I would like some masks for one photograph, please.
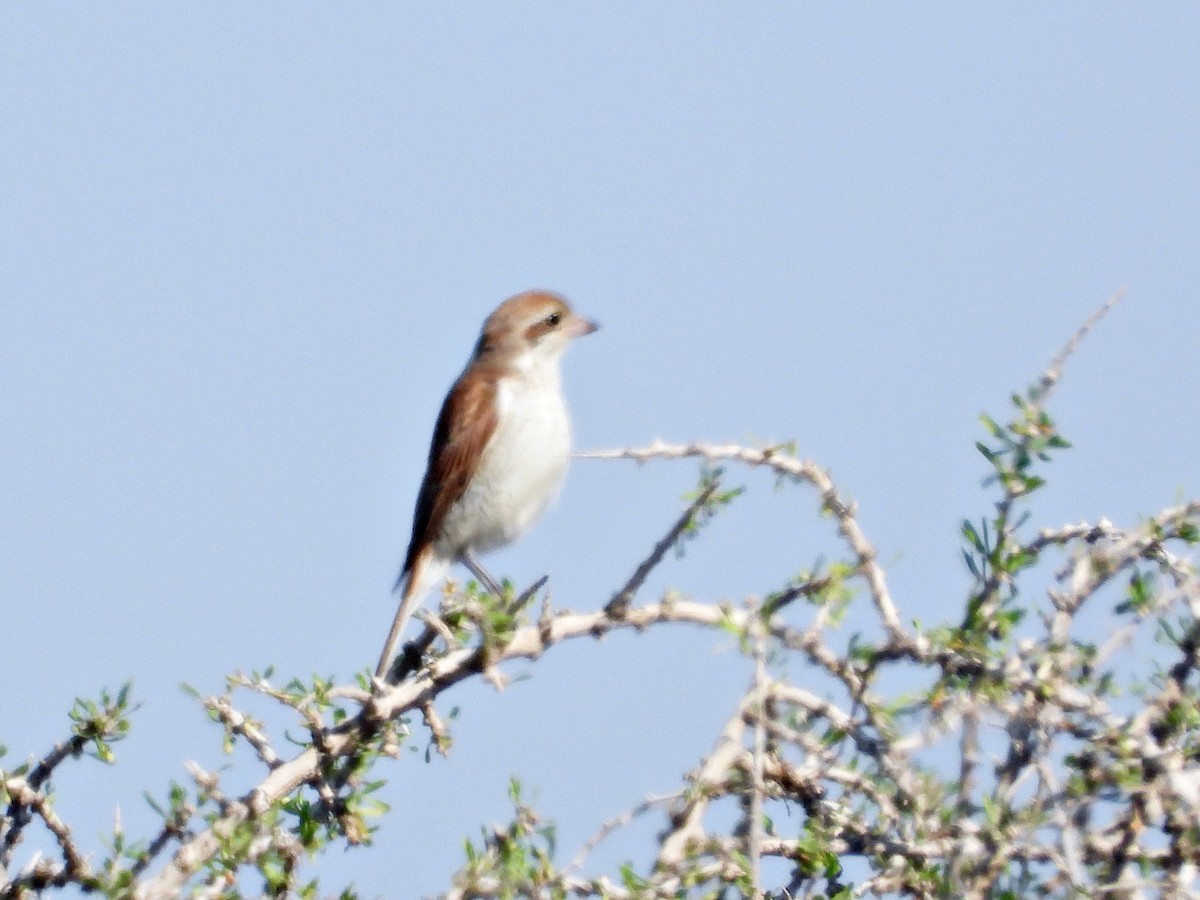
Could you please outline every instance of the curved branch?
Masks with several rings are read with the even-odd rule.
[[[856,506],[842,497],[826,471],[812,461],[799,459],[777,448],[759,450],[737,445],[718,445],[699,442],[675,445],[657,441],[647,447],[639,448],[583,452],[575,454],[576,458],[597,459],[628,459],[642,462],[652,459],[675,459],[693,457],[709,461],[728,460],[737,461],[753,467],[765,467],[779,474],[810,484],[819,492],[823,507],[837,519],[839,532],[851,549],[892,645],[897,648],[913,646],[915,641],[904,629],[889,590],[883,569],[876,561],[877,551],[867,539],[858,521]]]

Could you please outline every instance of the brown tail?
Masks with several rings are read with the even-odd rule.
[[[434,557],[431,549],[427,549],[416,558],[411,567],[396,585],[397,590],[403,586],[400,602],[388,636],[375,671],[376,678],[385,680],[394,655],[407,622],[430,588],[446,572],[447,564]]]

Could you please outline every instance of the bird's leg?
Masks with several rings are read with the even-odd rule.
[[[470,551],[466,551],[460,559],[476,579],[492,594],[499,598],[503,598],[504,594],[503,589],[489,573],[482,566]]]
[[[479,562],[472,553],[468,552],[463,555],[461,560],[472,574],[489,592],[502,599],[504,595],[503,589]],[[548,581],[548,576],[543,576],[513,600],[508,611],[513,614],[526,605],[533,597]]]

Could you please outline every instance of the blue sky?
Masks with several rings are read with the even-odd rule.
[[[346,676],[373,663],[394,610],[388,593],[404,548],[433,418],[488,312],[505,296],[533,285],[560,290],[605,328],[570,350],[565,375],[580,448],[638,445],[654,440],[797,441],[857,501],[906,617],[954,618],[965,578],[955,543],[959,518],[986,510],[977,413],[1003,414],[1008,393],[1027,384],[1090,311],[1121,285],[1130,293],[1072,361],[1051,409],[1076,448],[1056,462],[1037,511],[1047,525],[1103,516],[1126,522],[1197,492],[1200,184],[1200,9],[1193,5],[911,5],[520,4],[455,6],[8,3],[0,13],[0,604],[4,625],[0,735],[14,759],[61,738],[72,698],[131,678],[142,705],[116,770],[82,763],[60,777],[60,810],[87,837],[107,828],[118,803],[128,830],[151,826],[139,793],[184,777],[183,760],[219,765],[219,738],[177,685],[219,690],[225,672],[276,664],[282,673]],[[352,879],[368,897],[433,893],[461,859],[460,838],[506,813],[506,778],[517,773],[559,828],[566,859],[600,820],[667,789],[704,754],[748,676],[731,647],[710,635],[682,631],[559,648],[501,696],[478,684],[461,689],[452,758],[387,767],[392,814],[372,850],[333,854],[315,868],[330,888]],[[548,571],[558,606],[600,607],[678,512],[696,466],[578,461],[547,522],[488,566],[523,584]],[[811,494],[740,474],[752,492],[646,587],[650,598],[669,586],[712,600],[766,592],[834,546]],[[598,856],[608,862],[639,852],[633,840]]]

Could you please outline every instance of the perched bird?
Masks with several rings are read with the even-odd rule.
[[[385,678],[406,622],[431,587],[443,577],[453,563],[461,561],[484,583],[494,589],[494,582],[477,563],[476,555],[508,545],[525,533],[559,492],[566,471],[570,449],[570,422],[561,388],[560,359],[571,340],[595,332],[597,324],[576,314],[564,298],[550,291],[532,290],[507,298],[486,320],[470,360],[445,399],[434,430],[424,479],[417,499],[411,538],[395,591],[400,593],[399,607],[376,670],[376,678]]]

